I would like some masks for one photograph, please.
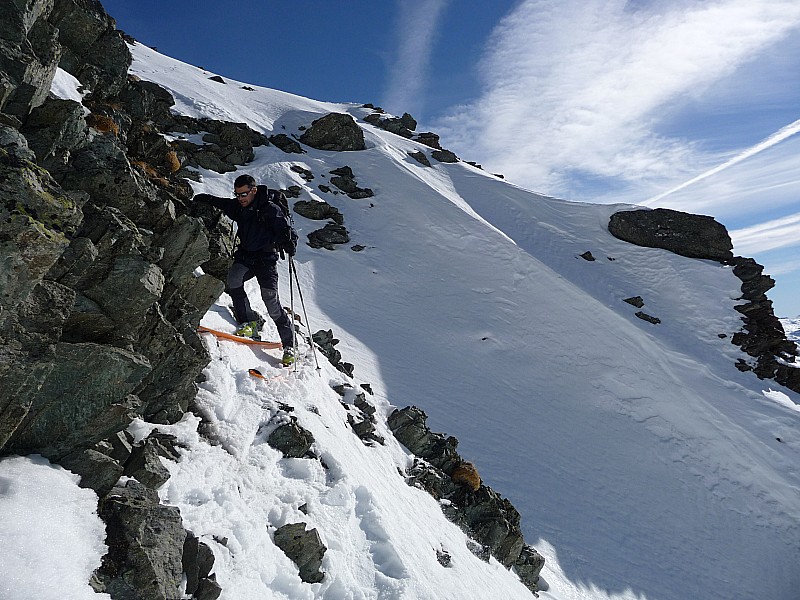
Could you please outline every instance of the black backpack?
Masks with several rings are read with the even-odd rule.
[[[283,191],[274,189],[267,189],[267,196],[268,201],[278,206],[282,213],[287,225],[286,231],[282,238],[276,240],[276,249],[280,255],[281,259],[285,259],[286,255],[290,257],[295,256],[298,239],[298,236],[292,225],[292,221],[287,198]],[[259,213],[259,220],[263,221]],[[257,186],[263,189],[265,186]]]

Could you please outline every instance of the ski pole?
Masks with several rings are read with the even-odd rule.
[[[299,282],[299,277],[297,276],[296,267],[292,257],[289,257],[289,262],[290,270],[294,272],[295,282],[300,300],[306,325],[309,332],[309,340],[317,369],[319,372],[320,368],[314,344],[311,326],[309,322],[302,292]]]

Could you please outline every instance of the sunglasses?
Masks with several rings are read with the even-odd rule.
[[[234,192],[234,197],[241,198],[243,198],[247,196],[252,192],[254,188],[250,188],[248,191],[244,192]]]

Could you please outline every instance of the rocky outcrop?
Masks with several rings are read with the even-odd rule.
[[[331,151],[357,151],[366,149],[363,132],[351,115],[340,113],[331,113],[312,122],[311,126],[300,136],[299,141],[315,149]]]
[[[329,179],[331,183],[351,198],[356,199],[362,199],[372,197],[374,194],[372,190],[368,188],[363,188],[359,187],[355,179],[355,175],[349,166],[345,166],[329,171],[334,176]]]
[[[613,214],[610,219],[608,227],[611,234],[620,239],[639,246],[665,249],[687,257],[721,261],[733,258],[732,251],[733,245],[725,227],[710,216],[695,215],[667,209],[621,211]]]
[[[162,461],[179,458],[173,439],[155,433],[138,445],[124,432],[135,417],[154,423],[173,423],[183,416],[196,393],[195,383],[209,359],[195,327],[225,286],[213,273],[224,272],[224,266],[211,259],[229,245],[230,233],[220,225],[218,217],[188,203],[192,190],[182,178],[185,165],[201,164],[195,155],[214,155],[209,165],[222,169],[251,158],[253,147],[267,141],[241,124],[184,120],[169,113],[174,101],[163,88],[126,75],[131,58],[123,37],[99,3],[74,0],[10,3],[0,25],[0,346],[0,453],[40,453],[80,475],[80,485],[93,489],[100,497],[99,514],[106,520],[109,551],[92,584],[116,598],[171,599],[182,597],[184,531],[178,510],[160,505],[156,490],[170,476]],[[58,65],[80,80],[86,93],[82,103],[47,96]],[[162,132],[204,132],[205,144],[198,150],[165,141]],[[216,597],[207,569],[198,567],[197,582],[205,598]],[[194,272],[198,265],[208,266],[203,276]],[[128,479],[125,487],[117,484],[124,474]]]
[[[432,432],[426,425],[427,415],[419,408],[412,406],[394,411],[388,418],[388,424],[397,439],[417,457],[407,474],[409,484],[425,490],[441,502],[442,509],[448,519],[459,525],[478,544],[472,551],[488,560],[488,553],[508,568],[514,568],[524,584],[532,591],[536,591],[544,559],[535,549],[525,544],[520,527],[520,515],[510,502],[482,483],[473,466],[462,459],[456,451],[458,440],[454,437]]]
[[[740,299],[746,301],[734,308],[743,315],[743,329],[732,336],[732,341],[755,360],[751,363],[745,360],[738,361],[736,367],[743,371],[752,371],[760,378],[773,380],[800,393],[800,369],[793,364],[798,354],[797,346],[787,338],[780,320],[774,314],[771,302],[765,293],[776,284],[772,278],[762,274],[763,267],[750,258],[734,257],[732,251],[733,245],[725,227],[711,217],[691,214],[666,209],[621,211],[611,215],[608,228],[615,237],[640,246],[666,249],[686,257],[713,260],[733,267],[733,272],[742,282]],[[660,323],[659,319],[638,311],[635,316],[655,324]],[[635,305],[633,298],[625,301]]]
[[[766,292],[774,286],[775,282],[771,277],[762,274],[763,267],[750,258],[737,257],[732,261],[734,274],[742,280],[742,299],[748,302],[735,307],[743,316],[744,325],[742,331],[735,333],[731,341],[756,360],[754,365],[744,361],[737,362],[737,367],[744,371],[753,371],[760,379],[771,379],[795,391],[800,392],[800,368],[793,365],[798,355],[797,345],[787,337],[781,322],[774,314],[772,303],[766,296]]]
[[[125,486],[115,487],[100,503],[99,513],[107,525],[107,543],[109,550],[95,576],[96,580],[95,589],[109,594],[114,598],[123,598],[157,600],[173,600],[182,597],[181,588],[183,573],[183,549],[187,534],[183,528],[180,513],[177,508],[160,505],[157,493],[134,480],[129,480]]]
[[[301,522],[284,525],[276,530],[274,536],[275,544],[298,566],[300,579],[308,583],[320,583],[324,578],[324,573],[320,571],[321,563],[327,548],[322,542],[317,529],[306,530],[306,523]]]

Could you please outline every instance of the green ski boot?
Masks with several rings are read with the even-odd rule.
[[[281,362],[283,366],[287,367],[293,364],[296,360],[295,352],[293,348],[288,347],[284,349],[283,357]]]
[[[243,324],[234,332],[234,335],[258,340],[260,338],[259,333],[258,322],[254,320],[255,321],[250,321]]]

